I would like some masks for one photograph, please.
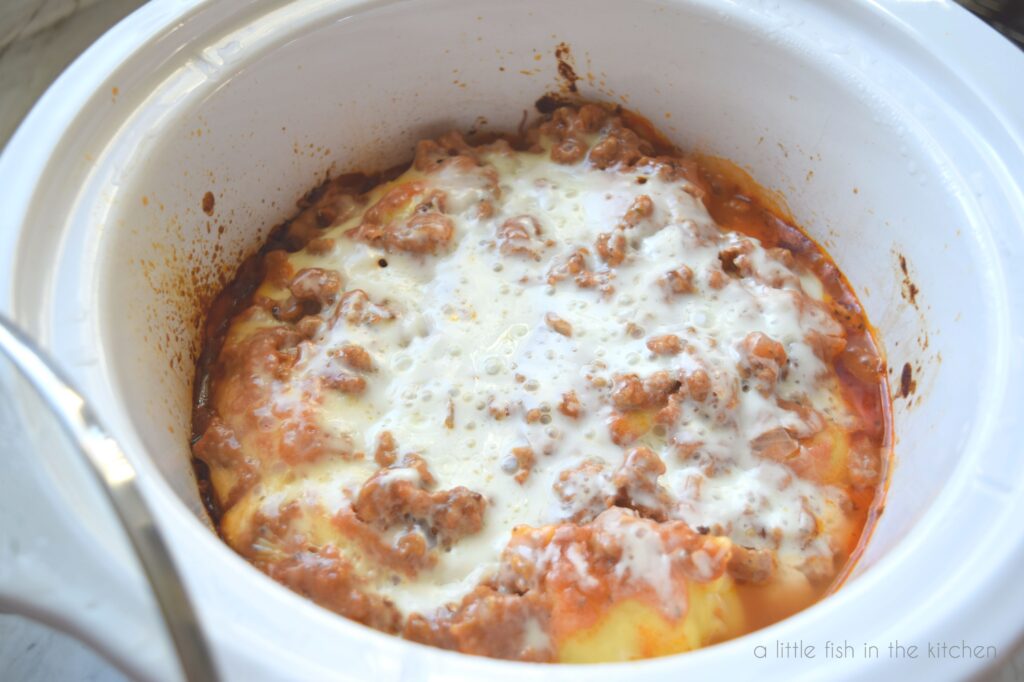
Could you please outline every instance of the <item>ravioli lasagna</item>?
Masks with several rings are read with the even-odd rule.
[[[691,650],[754,630],[810,605],[839,583],[871,524],[884,476],[889,435],[884,365],[857,300],[827,255],[792,224],[746,176],[725,162],[682,155],[666,145],[642,119],[614,107],[588,104],[557,108],[521,134],[470,144],[458,132],[419,142],[409,168],[374,178],[353,174],[332,179],[303,198],[299,211],[241,271],[212,309],[199,371],[193,447],[223,540],[270,577],[341,615],[389,633],[460,652],[528,661],[577,662],[632,659]]]

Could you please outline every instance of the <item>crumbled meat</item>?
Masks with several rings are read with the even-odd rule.
[[[661,283],[668,293],[676,295],[690,293],[694,292],[693,273],[691,269],[686,265],[683,265],[673,270],[667,272],[661,279]]]
[[[506,220],[498,230],[497,241],[500,252],[504,255],[524,255],[534,259],[539,259],[539,251],[544,245],[539,239],[542,233],[541,227],[535,217],[527,215],[521,215]]]
[[[291,281],[289,288],[293,296],[300,300],[308,300],[315,301],[323,305],[328,305],[334,301],[341,288],[341,277],[337,272],[314,267],[301,269]]]
[[[768,257],[776,261],[784,267],[791,270],[795,265],[795,260],[792,252],[788,249],[777,247],[765,249],[765,252]]]
[[[413,482],[402,479],[388,478],[395,472],[405,468],[392,466],[373,475],[361,486],[353,508],[359,519],[366,523],[379,525],[383,528],[387,528],[405,520],[407,516],[425,515],[430,502],[430,494],[419,486],[419,481]]]
[[[241,446],[234,431],[218,416],[214,416],[209,423],[203,434],[196,444],[197,451],[207,463],[222,467],[230,467],[242,458]]]
[[[221,361],[224,365],[226,374],[249,378],[260,377],[270,377],[283,380],[289,376],[298,356],[296,348],[302,337],[299,333],[285,326],[261,329],[238,344],[224,344],[221,355]]]
[[[308,193],[297,204],[301,211],[296,217],[287,224],[282,242],[290,250],[298,250],[304,247],[311,250],[318,248],[312,244],[320,238],[322,230],[345,221],[354,214],[361,205],[361,201],[356,195],[359,190],[351,185],[354,176],[340,176],[326,182]]]
[[[475,534],[483,527],[483,518],[486,507],[486,500],[481,494],[460,486],[450,489],[434,493],[434,513],[429,519],[431,531],[436,534],[442,546],[449,546],[464,536]]]
[[[358,395],[364,392],[367,386],[367,382],[363,377],[351,374],[344,370],[331,367],[322,376],[323,385],[328,388],[332,389],[344,394],[351,394]]]
[[[683,344],[681,340],[677,335],[671,334],[667,334],[650,338],[646,344],[649,350],[658,355],[676,355],[682,352],[683,348]]]
[[[382,321],[394,319],[395,315],[383,305],[372,302],[366,292],[360,289],[356,289],[347,292],[342,296],[335,315],[336,318],[340,317],[350,324],[355,325],[372,325]]]
[[[464,597],[457,608],[450,606],[437,612],[431,619],[415,613],[410,617],[403,632],[404,637],[424,644],[497,658],[522,661],[545,662],[554,660],[554,649],[547,639],[538,641],[533,632],[547,632],[551,606],[536,595],[509,594],[482,584]]]
[[[259,462],[245,455],[234,431],[218,416],[214,416],[202,435],[194,446],[195,455],[211,466],[231,471],[237,479],[233,487],[224,495],[218,497],[218,504],[221,510],[228,510],[249,490],[255,485],[259,478]]]
[[[710,288],[714,290],[720,290],[724,288],[728,282],[728,277],[720,267],[716,266],[710,266],[707,272],[707,283]]]
[[[296,323],[296,329],[304,338],[311,339],[318,335],[324,326],[324,320],[318,315],[306,315]]]
[[[640,326],[629,320],[626,325],[626,333],[630,338],[639,339],[643,337],[645,333],[644,329]]]
[[[670,426],[679,422],[682,416],[682,404],[685,398],[682,392],[679,392],[670,394],[664,406],[659,409],[654,418],[655,423],[664,426]]]
[[[421,528],[414,525],[397,529],[393,538],[387,538],[381,535],[377,526],[369,524],[360,519],[352,508],[343,508],[332,519],[333,524],[341,531],[348,540],[356,544],[363,559],[367,559],[396,573],[400,573],[409,578],[414,578],[421,571],[435,565],[437,561],[437,553],[432,550],[431,544]]]
[[[231,423],[236,428],[244,427],[249,435],[256,434],[254,441],[258,446],[249,452],[262,461],[272,461],[279,458],[289,463],[311,462],[328,452],[348,455],[350,443],[344,434],[329,435],[313,418],[313,401],[273,410],[265,387],[275,381],[288,382],[299,356],[299,344],[304,342],[301,334],[287,326],[264,327],[237,341],[226,341],[219,357],[225,379],[216,384],[221,397],[219,409],[226,405],[244,405],[246,410],[234,413]],[[265,422],[271,413],[276,423],[276,429],[268,429]]]
[[[771,550],[763,549],[752,549],[733,544],[727,566],[727,572],[739,582],[757,584],[766,583],[774,577],[776,563],[774,554]]]
[[[705,582],[715,580],[724,573],[729,552],[716,539],[700,535],[680,521],[655,522],[637,515],[631,510],[611,506],[590,521],[576,525],[564,523],[538,528],[523,526],[514,530],[512,538],[502,555],[502,564],[495,583],[502,592],[530,597],[544,596],[555,601],[554,612],[560,608],[599,614],[606,612],[608,603],[638,597],[658,608],[668,619],[675,620],[685,614],[685,590],[690,581]],[[621,559],[631,552],[630,543],[639,538],[654,551],[660,551],[667,580],[656,585],[640,579],[629,569],[623,570]]]
[[[374,366],[372,358],[368,352],[361,346],[354,344],[346,344],[337,351],[343,362],[349,368],[361,372],[370,372],[374,371]]]
[[[545,316],[545,322],[547,326],[555,332],[566,337],[572,337],[573,330],[571,324],[554,313],[547,313]]]
[[[799,419],[798,425],[790,427],[793,435],[799,439],[807,438],[821,432],[825,427],[825,419],[817,410],[806,404],[799,402],[778,398],[777,402],[780,408],[794,412]]]
[[[741,377],[753,379],[757,384],[758,390],[764,395],[768,395],[772,392],[785,370],[788,357],[782,344],[761,332],[752,332],[746,336],[740,344],[740,349],[742,358],[739,366]]]
[[[310,241],[305,248],[311,254],[321,256],[330,253],[334,248],[336,243],[334,239],[319,237]]]
[[[608,116],[599,106],[577,112],[566,106],[553,111],[550,119],[542,123],[536,131],[540,134],[552,138],[551,159],[557,163],[569,165],[579,163],[587,154],[588,146],[584,136],[599,131]]]
[[[401,613],[389,600],[367,591],[350,564],[342,558],[335,547],[328,546],[315,551],[302,549],[277,561],[258,564],[274,579],[288,587],[347,618],[385,632],[396,633],[400,630],[402,621]]]
[[[509,469],[518,483],[523,484],[528,478],[536,458],[533,449],[527,446],[522,446],[511,449],[510,463],[514,464],[514,468],[510,466]]]
[[[347,232],[352,238],[382,248],[420,254],[433,254],[447,247],[454,235],[454,222],[445,212],[446,195],[442,190],[431,189],[423,182],[413,181],[392,188],[373,206],[365,212],[359,226]]]
[[[625,447],[632,444],[650,430],[650,421],[644,413],[632,412],[613,413],[608,423],[610,440],[617,445]]]
[[[600,169],[607,169],[617,165],[628,166],[635,164],[644,157],[653,153],[651,146],[633,131],[623,127],[619,124],[613,124],[606,129],[605,136],[598,141],[591,149],[588,158],[591,164]]]
[[[618,266],[625,260],[627,242],[624,233],[620,230],[615,230],[613,233],[605,232],[598,235],[595,246],[597,252],[603,261],[611,266]]]
[[[484,199],[478,203],[476,217],[479,220],[485,220],[493,217],[495,210],[494,205],[490,200]]]
[[[608,113],[605,108],[599,105],[587,103],[580,106],[576,114],[576,118],[573,122],[573,127],[585,134],[597,133],[605,124],[608,119]]]
[[[395,461],[397,454],[397,443],[394,438],[393,434],[389,431],[382,431],[378,438],[378,443],[374,455],[374,459],[377,464],[382,467],[386,467],[392,465]]]
[[[486,502],[483,496],[462,486],[431,493],[424,487],[433,483],[422,460],[406,455],[401,465],[378,471],[365,482],[359,492],[353,508],[361,521],[384,528],[407,523],[412,520],[424,523],[442,546],[448,547],[463,537],[478,532],[482,527]]]
[[[657,484],[657,478],[666,472],[665,464],[656,453],[646,447],[639,447],[631,450],[627,453],[622,464],[614,472],[611,481],[616,490],[616,502],[618,506],[634,509],[642,516],[659,521],[665,521],[671,502],[670,497],[665,489]]]
[[[623,217],[622,224],[626,227],[635,227],[643,220],[653,215],[654,205],[650,196],[644,194],[638,196],[629,207]]]
[[[612,396],[612,401],[616,409],[624,411],[638,410],[648,407],[649,398],[639,377],[633,373],[629,375],[621,375],[616,377]]]
[[[836,572],[835,560],[833,555],[813,555],[807,558],[799,568],[813,585],[823,585],[832,580]]]
[[[575,137],[568,137],[552,145],[551,156],[552,160],[562,164],[571,165],[577,163],[583,159],[587,151],[587,146],[583,141]]]
[[[454,130],[443,135],[436,140],[422,140],[417,143],[413,165],[416,170],[431,173],[438,172],[453,166],[463,169],[477,166],[478,162],[476,150],[466,143],[462,135]]]
[[[449,397],[448,403],[448,407],[446,416],[444,422],[445,428],[450,430],[454,428],[455,424],[455,404],[453,400]]]
[[[710,378],[706,371],[702,369],[698,369],[693,372],[686,375],[685,382],[689,394],[696,402],[703,402],[707,400],[710,394],[711,385]]]
[[[294,276],[295,271],[290,261],[288,252],[280,249],[268,251],[263,258],[263,266],[265,270],[265,274],[264,281],[269,285],[281,288],[288,288],[291,281]]]
[[[582,523],[590,521],[603,511],[614,504],[617,492],[611,482],[610,475],[606,470],[603,462],[595,459],[587,459],[575,466],[562,470],[553,486],[553,491],[560,502],[566,518],[575,523]]]
[[[569,257],[566,262],[555,267],[549,272],[547,279],[548,283],[553,285],[565,279],[572,277],[578,286],[585,289],[596,288],[609,295],[613,290],[610,282],[614,275],[610,272],[596,272],[589,269],[587,262],[589,251],[585,248],[580,248]]]
[[[744,239],[737,243],[729,245],[721,250],[718,255],[722,270],[727,274],[742,277],[747,277],[753,275],[754,271],[750,256],[754,249],[754,244],[750,241]]]
[[[839,335],[824,334],[815,329],[811,329],[806,334],[806,341],[816,355],[825,362],[832,363],[845,349],[847,345],[847,341],[843,336]]]
[[[565,263],[551,271],[548,276],[548,284],[555,284],[562,280],[572,276],[574,277],[587,272],[587,268],[586,257],[589,252],[585,249],[579,249],[568,258]]]
[[[570,391],[563,394],[559,407],[559,411],[564,415],[575,419],[579,417],[582,410],[580,402],[575,391]]]
[[[760,457],[783,463],[787,462],[799,452],[800,445],[786,429],[781,427],[776,427],[765,432],[754,438],[750,444],[753,453]]]
[[[493,398],[488,404],[487,408],[490,416],[497,421],[500,421],[510,416],[513,410],[513,405],[510,403],[496,403]]]
[[[611,399],[615,409],[622,411],[633,411],[662,406],[667,400],[669,395],[681,389],[683,385],[672,373],[664,370],[653,373],[642,381],[636,374],[616,375]]]

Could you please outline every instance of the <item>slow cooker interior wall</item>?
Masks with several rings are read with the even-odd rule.
[[[957,406],[981,404],[962,393],[984,389],[965,380],[984,360],[965,350],[941,352],[960,328],[986,333],[981,284],[969,275],[977,256],[968,219],[945,188],[951,176],[907,113],[856,83],[840,78],[806,45],[784,44],[697,1],[682,7],[655,2],[616,3],[609,0],[560,2],[480,3],[475,32],[463,29],[464,4],[451,0],[392,5],[295,33],[255,59],[229,60],[185,96],[150,134],[155,142],[140,151],[116,198],[118,221],[134,229],[113,230],[102,246],[110,275],[98,304],[109,310],[106,345],[121,395],[145,447],[180,497],[199,513],[187,449],[192,366],[197,340],[197,303],[293,209],[294,201],[329,169],[379,168],[409,157],[415,139],[453,127],[467,129],[483,116],[492,129],[513,129],[538,95],[556,85],[554,47],[563,40],[571,48],[583,96],[620,101],[648,116],[682,145],[725,156],[748,167],[763,184],[781,190],[803,226],[827,247],[858,290],[885,342],[898,387],[901,365],[910,362],[918,390],[912,401],[897,400],[898,462],[886,511],[864,565],[893,545],[924,510],[952,471],[969,424],[942,418]],[[920,293],[915,308],[902,299],[901,254]],[[660,16],[644,36],[626,30],[641,12]],[[200,207],[206,191],[216,196],[212,216]],[[583,14],[601,16],[602,21],[578,21]]]

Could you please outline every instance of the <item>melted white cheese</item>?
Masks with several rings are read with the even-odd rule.
[[[802,314],[796,300],[803,290],[820,298],[821,284],[808,273],[791,274],[756,245],[752,258],[760,273],[790,275],[783,288],[772,288],[752,278],[729,278],[719,291],[707,286],[707,272],[718,265],[718,251],[741,238],[720,231],[683,182],[663,182],[652,169],[601,171],[582,163],[570,166],[553,163],[543,153],[493,153],[483,159],[498,170],[500,191],[493,217],[477,218],[478,202],[488,195],[476,179],[450,169],[428,177],[411,170],[393,184],[417,177],[445,190],[455,232],[451,249],[436,256],[386,252],[341,236],[360,221],[359,215],[325,233],[339,244],[327,255],[294,254],[292,262],[339,270],[348,290],[360,288],[396,313],[396,321],[370,326],[335,325],[316,339],[316,349],[301,360],[296,372],[317,373],[328,360],[327,352],[344,344],[359,344],[371,354],[376,366],[361,397],[325,396],[320,418],[329,430],[349,435],[355,448],[372,454],[382,431],[391,431],[402,452],[416,452],[426,460],[440,490],[461,485],[483,494],[489,502],[482,530],[440,553],[436,567],[409,581],[382,580],[376,588],[406,611],[426,611],[457,600],[495,569],[514,526],[556,523],[566,516],[551,492],[560,472],[592,457],[615,469],[627,449],[611,442],[607,422],[612,410],[586,377],[589,372],[611,381],[615,375],[708,367],[730,380],[738,378],[739,342],[750,332],[761,331],[783,344],[792,361],[777,393],[803,399],[833,419],[846,419],[822,364],[803,340],[811,328],[828,329],[829,321]],[[740,544],[767,547],[774,532],[781,561],[796,565],[810,555],[829,553],[825,535],[807,541],[807,513],[822,515],[833,492],[794,477],[785,466],[752,455],[749,440],[777,426],[800,428],[800,419],[752,389],[738,393],[738,406],[722,424],[710,410],[686,400],[680,428],[640,441],[660,454],[669,471],[659,480],[679,504],[672,514],[694,526],[723,527]],[[613,231],[635,198],[646,194],[654,203],[654,215],[630,230],[627,260],[614,269],[613,295],[578,287],[571,278],[549,286],[546,274],[580,247],[590,248],[589,267],[602,266],[593,247],[599,233]],[[656,537],[640,538],[627,528],[622,539],[628,550],[620,569],[665,591],[669,566]],[[495,242],[498,228],[508,217],[533,215],[552,244],[540,251],[541,260],[500,254]],[[672,443],[697,441],[728,466],[711,477],[678,458]],[[668,298],[657,281],[667,271],[685,264],[694,272],[695,293]],[[342,476],[304,484],[302,495],[335,511],[345,498],[337,493]],[[646,339],[663,334],[678,334],[695,352],[662,357],[647,350]],[[518,446],[532,446],[537,459],[525,484],[517,483],[509,453]],[[580,419],[566,418],[556,408],[567,391],[575,391],[583,407]],[[549,312],[572,324],[571,337],[554,332],[544,321]],[[508,404],[516,407],[510,417],[496,421],[487,408]],[[525,410],[542,409],[546,417],[528,425]],[[283,404],[301,399],[294,388],[277,396]],[[335,464],[367,475],[366,464]],[[643,329],[640,339],[626,333],[629,322]],[[568,558],[587,576],[583,557]],[[359,486],[347,482],[343,489],[349,498]],[[451,409],[453,429],[444,425]]]

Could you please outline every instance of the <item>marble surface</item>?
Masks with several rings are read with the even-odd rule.
[[[143,0],[0,0],[0,94],[0,146],[5,143],[34,103],[56,77],[83,51],[116,22],[143,4]]]
[[[76,56],[118,20],[142,4],[142,0],[0,0],[0,108],[0,146],[6,141],[42,92]],[[62,680],[73,682],[121,682],[126,678],[100,657],[74,639],[52,629],[15,615],[0,614],[0,680],[15,682]],[[986,677],[993,682],[1024,682],[1024,647],[1002,665]]]
[[[0,147],[12,135],[20,122],[49,85],[75,58],[116,22],[142,4],[144,0],[0,0]],[[0,614],[0,680],[7,682],[47,682],[57,680],[71,682],[123,682],[127,679],[105,660],[73,638],[20,616]]]
[[[72,638],[47,627],[21,617],[10,615],[0,615],[0,679],[12,682],[38,682],[56,680],[72,682],[122,682],[127,679],[106,661]]]

